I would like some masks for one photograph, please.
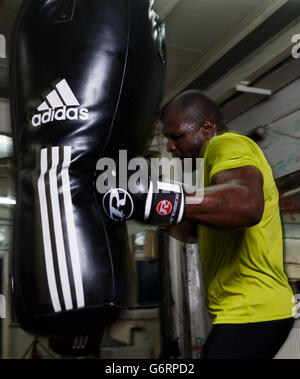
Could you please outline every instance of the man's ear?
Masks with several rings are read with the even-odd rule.
[[[208,119],[206,119],[203,123],[201,127],[201,132],[203,136],[206,140],[208,140],[215,136],[217,131],[216,125],[210,120]]]

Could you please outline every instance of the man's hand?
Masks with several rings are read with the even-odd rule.
[[[168,234],[177,240],[178,240],[182,242],[191,244],[198,243],[197,226],[196,224],[188,221],[184,221],[179,225],[172,226],[164,229]]]

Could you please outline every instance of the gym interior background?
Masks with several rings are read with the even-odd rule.
[[[285,269],[295,294],[300,294],[300,100],[299,96],[300,78],[300,24],[300,0],[156,0],[155,8],[165,23],[168,55],[167,79],[164,104],[184,89],[198,88],[202,90],[218,104],[230,129],[251,136],[262,147],[270,162],[281,194],[280,203],[284,231]],[[179,243],[154,227],[145,226],[129,221],[128,226],[132,250],[135,256],[138,276],[138,295],[136,307],[125,311],[117,322],[106,330],[101,347],[100,358],[198,358],[211,325],[204,304],[201,270],[197,246]],[[0,304],[1,308],[0,329],[0,358],[60,357],[52,351],[47,339],[25,333],[18,325],[11,300],[11,260],[13,217],[15,208],[13,173],[13,151],[11,135],[8,75],[9,63],[8,56],[12,26],[22,0],[0,0],[0,210]],[[288,340],[276,358],[281,359],[300,359],[300,321],[297,320]],[[148,155],[155,156],[167,156],[165,142],[157,124]]]

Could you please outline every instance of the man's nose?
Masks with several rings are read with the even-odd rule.
[[[176,146],[172,140],[170,139],[169,138],[167,142],[167,146],[166,148],[169,153],[171,153],[175,151],[176,150]]]

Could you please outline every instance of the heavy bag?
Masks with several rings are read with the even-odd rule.
[[[119,311],[135,304],[135,264],[129,248],[126,225],[113,223],[101,214],[95,196],[95,170],[98,159],[117,155],[120,149],[128,150],[128,157],[142,154],[162,97],[165,74],[164,28],[152,8],[153,0],[25,0],[16,21],[10,60],[10,89],[12,126],[16,163],[16,212],[13,257],[13,293],[18,320],[23,328],[32,333],[52,336],[67,335],[84,335],[104,328],[116,319]]]

